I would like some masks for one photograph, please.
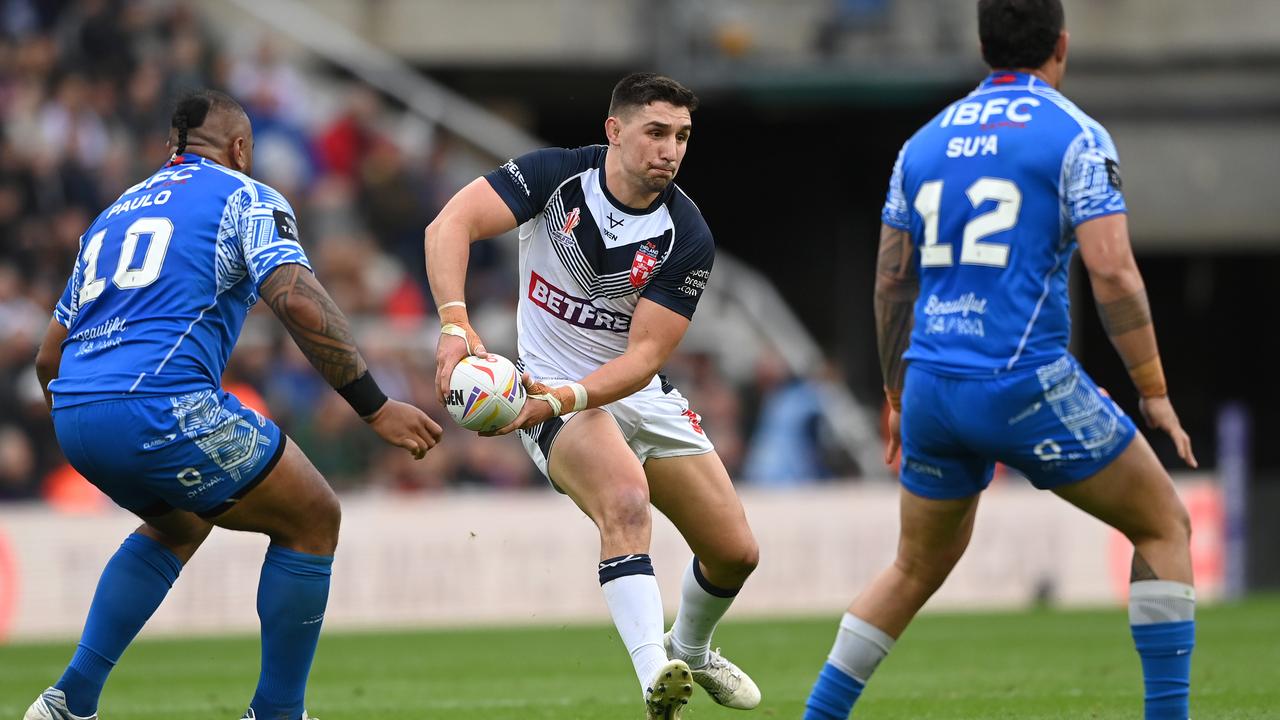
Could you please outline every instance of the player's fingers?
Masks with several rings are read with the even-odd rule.
[[[422,418],[422,424],[423,428],[427,434],[434,442],[438,442],[442,436],[443,430],[441,426],[429,416],[424,414]]]
[[[1198,462],[1193,453],[1191,440],[1189,436],[1183,429],[1179,427],[1177,436],[1175,434],[1175,443],[1177,447],[1179,456],[1186,464],[1192,468],[1198,468]]]

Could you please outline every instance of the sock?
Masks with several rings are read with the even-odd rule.
[[[717,587],[708,581],[700,569],[698,560],[695,556],[683,577],[681,602],[672,630],[672,650],[675,657],[684,660],[693,668],[699,668],[706,664],[712,636],[717,625],[732,603],[741,588],[728,589]]]
[[[1130,587],[1129,613],[1132,634],[1143,668],[1145,691],[1145,720],[1187,720],[1189,713],[1190,666],[1195,634],[1194,612],[1195,606],[1195,590],[1189,585],[1177,582],[1156,580],[1133,582]]]
[[[642,690],[647,692],[658,671],[668,660],[663,644],[664,620],[661,598],[649,555],[645,554],[634,554],[607,559],[601,562],[598,569],[600,581],[612,618],[622,640],[630,655]]]
[[[80,642],[68,667],[55,686],[65,693],[69,710],[75,715],[88,717],[96,713],[98,701],[107,677],[126,649],[166,596],[182,569],[182,562],[164,545],[148,537],[135,533],[128,536],[104,568],[94,595]]]
[[[259,585],[257,603],[261,626],[262,664],[260,679],[251,706],[259,720],[299,720],[304,709],[305,687],[317,646],[328,597],[333,557],[313,555],[271,545],[266,554]]]
[[[846,720],[867,682],[876,668],[895,644],[895,640],[884,632],[850,613],[846,613],[842,619],[834,645],[806,704],[805,720]]]

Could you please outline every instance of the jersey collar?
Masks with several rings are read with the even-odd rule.
[[[186,153],[182,154],[175,154],[165,165],[165,167],[171,167],[176,165],[198,163],[200,162],[201,157],[192,153]]]
[[[616,198],[607,187],[605,166],[602,162],[597,174],[598,186],[603,195],[614,208],[620,211],[633,216],[642,216],[650,214],[666,203],[674,191],[674,179],[654,200],[647,208],[634,208],[626,205]]]
[[[1014,88],[1028,88],[1037,87],[1051,89],[1050,85],[1031,73],[1006,70],[996,70],[991,72],[978,88],[980,90]]]

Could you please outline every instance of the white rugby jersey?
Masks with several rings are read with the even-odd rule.
[[[714,259],[714,240],[698,208],[673,182],[645,209],[628,208],[611,195],[604,182],[605,145],[569,149],[541,149],[516,158],[485,176],[520,222],[520,297],[517,313],[518,350],[521,360],[537,378],[579,380],[626,350],[632,314],[641,296],[691,318],[708,280]]]

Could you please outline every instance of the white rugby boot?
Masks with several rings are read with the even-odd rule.
[[[256,716],[252,708],[248,708],[240,720],[256,720]],[[304,709],[301,720],[320,720],[309,716],[308,715]]]
[[[65,694],[61,689],[50,687],[37,698],[26,712],[23,720],[98,720],[97,714],[86,717],[74,715],[67,709]]]
[[[719,649],[708,650],[706,663],[699,667],[691,668],[693,679],[719,704],[730,708],[747,710],[756,708],[761,703],[761,694],[758,687],[747,674],[720,654]],[[672,632],[668,631],[664,637],[664,647],[669,658],[673,656]]]
[[[646,716],[647,720],[680,720],[684,707],[688,703],[693,691],[691,671],[685,662],[677,659],[669,661],[659,669],[653,680],[646,689],[645,698],[647,712]]]

